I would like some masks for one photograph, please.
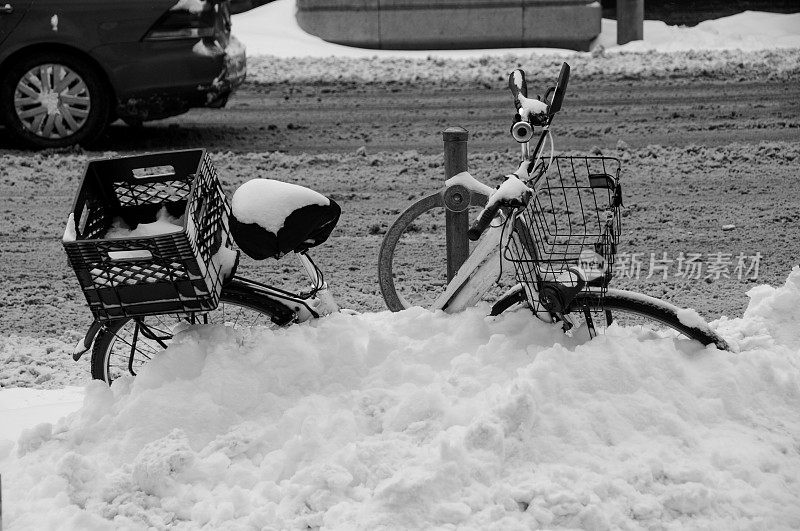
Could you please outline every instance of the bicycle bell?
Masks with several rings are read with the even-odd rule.
[[[533,126],[529,123],[525,121],[519,121],[514,123],[511,129],[512,137],[519,143],[523,143],[527,142],[532,138],[533,134]]]

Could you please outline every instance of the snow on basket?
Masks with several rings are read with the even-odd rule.
[[[210,159],[203,149],[196,149],[90,161],[87,165],[62,242],[94,316],[102,320],[166,313],[181,313],[212,310],[218,305],[223,280],[232,273],[228,216],[230,210]]]

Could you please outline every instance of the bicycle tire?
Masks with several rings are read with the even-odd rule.
[[[92,347],[91,372],[93,379],[103,380],[109,385],[117,378],[124,374],[136,375],[136,370],[146,363],[163,348],[157,340],[140,344],[139,340],[130,339],[135,332],[134,318],[125,318],[109,322],[99,331]],[[230,313],[228,308],[233,307],[250,311],[252,320],[248,320],[246,326],[264,323],[276,326],[286,326],[292,323],[284,317],[292,311],[281,303],[253,291],[244,284],[235,279],[223,288],[220,298],[220,304],[217,309],[204,315],[204,322],[212,324],[220,317],[227,323],[226,314]],[[157,315],[144,318],[150,326],[164,334],[162,340],[169,336],[164,343],[172,339],[169,330],[173,324],[188,320],[185,315]],[[135,350],[133,364],[135,369],[130,372],[128,363],[131,355],[131,350]],[[121,363],[112,363],[117,358]],[[239,322],[238,316],[234,326]],[[116,346],[122,347],[115,351]]]
[[[678,315],[680,308],[659,299],[641,294],[624,290],[608,289],[603,297],[593,292],[580,292],[571,303],[572,313],[579,314],[585,306],[593,312],[609,312],[612,319],[604,324],[609,325],[614,321],[615,314],[632,314],[659,323],[676,331],[686,337],[697,341],[706,346],[712,344],[722,350],[730,350],[728,343],[706,324],[702,326],[689,324],[682,322]],[[492,308],[491,315],[498,315],[510,309],[519,304],[526,303],[524,290],[519,289],[509,293],[501,299],[496,302]]]

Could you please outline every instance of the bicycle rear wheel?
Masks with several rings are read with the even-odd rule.
[[[240,328],[256,326],[284,326],[290,324],[285,317],[290,310],[276,301],[254,292],[236,280],[234,280],[222,290],[219,307],[213,311],[191,317],[184,315],[157,315],[144,317],[139,320],[131,318],[121,319],[110,322],[98,333],[93,345],[91,363],[91,372],[94,379],[103,380],[110,385],[117,378],[124,375],[136,376],[140,368],[169,346],[175,326],[181,324],[224,324]]]
[[[580,292],[571,303],[571,314],[581,316],[585,307],[595,315],[602,315],[606,326],[616,323],[622,326],[638,326],[655,329],[660,325],[674,330],[686,337],[698,341],[704,345],[712,344],[723,350],[729,350],[729,344],[705,323],[698,320],[679,316],[682,309],[659,299],[634,292],[624,290],[608,289],[604,296],[591,292]],[[523,305],[528,306],[521,284],[519,289],[508,293],[493,306],[491,315],[496,315]]]

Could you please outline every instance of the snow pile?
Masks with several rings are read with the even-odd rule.
[[[57,391],[59,401],[53,402],[53,395],[56,391],[40,389],[20,388],[5,388],[0,391],[0,401],[3,405],[2,420],[0,427],[0,455],[5,455],[12,450],[14,443],[8,436],[16,437],[26,429],[35,426],[31,432],[37,430],[50,430],[52,425],[49,421],[72,413],[82,405],[84,396],[84,387],[68,386]]]
[[[14,446],[0,446],[4,487],[4,516],[9,529],[94,529],[127,527],[329,529],[422,528],[457,526],[468,529],[591,528],[797,528],[800,524],[800,337],[800,269],[794,269],[784,287],[752,289],[753,302],[744,318],[717,322],[719,329],[743,349],[736,355],[688,342],[620,328],[584,344],[520,312],[486,319],[484,307],[450,316],[417,308],[394,314],[338,315],[281,330],[254,329],[243,333],[218,326],[183,331],[168,351],[147,365],[136,379],[120,379],[110,389],[98,382],[88,386],[83,408],[63,420],[26,431]]]
[[[600,76],[606,79],[628,80],[649,77],[676,79],[692,79],[698,75],[730,81],[777,79],[795,79],[800,71],[800,14],[782,14],[747,12],[703,23],[691,28],[670,26],[658,21],[644,21],[644,40],[616,46],[616,21],[603,19],[601,32],[589,54],[562,49],[532,48],[415,51],[365,49],[332,44],[304,32],[295,21],[295,0],[279,0],[233,17],[233,33],[246,45],[248,57],[248,83],[312,84],[318,82],[371,83],[379,82],[424,84],[432,86],[491,86],[506,82],[509,70],[522,67],[529,73],[531,88],[546,86],[554,81],[562,61],[567,60],[573,68],[573,78],[578,81]]]
[[[388,58],[382,57],[360,58],[339,57],[325,58],[308,57],[294,58],[256,57],[248,58],[248,83],[260,84],[369,83],[424,85],[430,87],[492,87],[504,91],[509,69],[522,66],[529,75],[530,88],[539,90],[554,83],[562,62],[567,61],[572,67],[571,79],[576,82],[596,79],[613,80],[627,83],[634,79],[661,79],[694,81],[697,76],[729,82],[743,81],[794,80],[800,78],[800,55],[795,49],[746,52],[731,50],[674,52],[612,53],[599,49],[595,54],[577,53],[569,56],[524,54],[466,59],[412,58]]]
[[[744,326],[737,328],[739,333],[748,346],[758,345],[774,341],[785,345],[796,352],[800,351],[800,333],[797,322],[800,324],[800,273],[796,266],[783,287],[777,288],[767,285],[762,285],[751,289],[748,293],[751,301],[745,312],[743,322]]]
[[[756,50],[800,47],[800,13],[789,14],[746,11],[741,13],[713,20],[704,21],[693,27],[679,26],[670,26],[660,21],[644,21],[644,39],[621,46],[616,45],[617,22],[613,20],[603,19],[601,34],[596,44],[610,49],[622,51],[653,51],[668,52],[694,50],[734,49],[743,50]]]
[[[603,18],[601,33],[594,46],[617,51],[664,51],[712,49],[756,50],[800,47],[800,14],[789,15],[749,11],[740,14],[704,22],[692,28],[671,26],[659,21],[644,21],[644,40],[620,46],[616,46],[616,21]],[[278,0],[252,10],[232,16],[233,33],[244,43],[250,56],[269,55],[280,57],[327,57],[331,56],[356,58],[387,57],[424,58],[431,55],[449,58],[475,58],[485,56],[544,54],[573,54],[570,50],[520,48],[422,51],[366,49],[332,44],[305,32],[299,27],[295,17],[295,0]]]

